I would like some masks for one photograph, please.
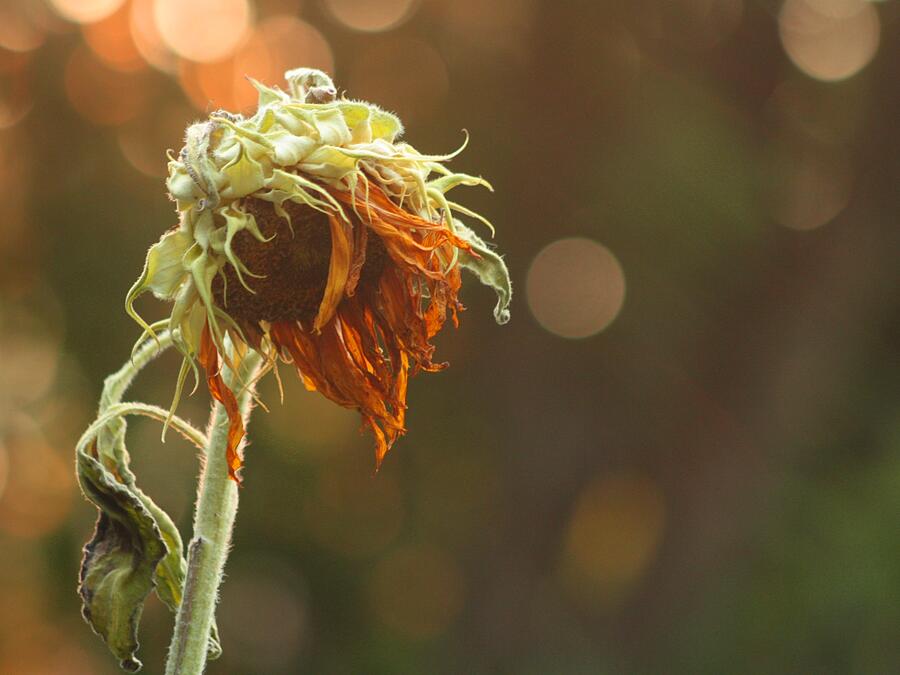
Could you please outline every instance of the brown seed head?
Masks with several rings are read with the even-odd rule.
[[[232,246],[235,254],[256,277],[244,274],[244,280],[254,292],[247,290],[241,283],[232,265],[224,266],[223,273],[215,278],[212,286],[215,302],[240,323],[256,324],[260,321],[299,321],[307,327],[311,325],[322,299],[328,276],[331,254],[331,234],[327,216],[311,207],[287,201],[283,206],[291,221],[278,215],[270,202],[255,198],[244,200],[243,209],[254,217],[260,231],[268,241],[261,242],[245,229],[234,236]],[[377,236],[368,236],[366,248],[366,258],[359,284],[376,283],[386,259],[385,247]],[[366,227],[353,217],[353,228]]]

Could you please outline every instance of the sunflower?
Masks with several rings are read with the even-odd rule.
[[[202,366],[211,395],[225,406],[230,418],[228,453],[229,475],[237,481],[242,461],[236,452],[244,431],[235,396],[220,376],[221,361],[232,367],[249,348],[264,356],[265,370],[276,368],[278,361],[293,364],[307,389],[318,391],[339,405],[360,411],[364,425],[374,434],[376,469],[396,439],[403,434],[408,377],[421,371],[438,371],[447,365],[435,361],[432,340],[448,318],[458,324],[460,269],[468,269],[497,292],[496,321],[507,322],[511,288],[505,263],[457,215],[477,219],[494,232],[488,220],[445,196],[450,189],[462,185],[491,187],[483,178],[450,171],[444,164],[464,148],[448,155],[424,155],[399,139],[403,131],[400,119],[370,103],[338,98],[332,80],[320,71],[302,68],[286,73],[287,92],[252,81],[259,93],[258,108],[250,118],[220,110],[187,129],[184,147],[176,157],[170,153],[167,188],[176,205],[180,222],[149,249],[143,273],[126,296],[126,311],[145,329],[144,338],[167,323],[183,361],[172,406],[176,409],[187,376]],[[170,317],[151,326],[136,313],[134,300],[147,291],[173,303]]]

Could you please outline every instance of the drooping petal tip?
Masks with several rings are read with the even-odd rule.
[[[242,480],[238,472],[242,466],[242,460],[239,451],[239,447],[245,433],[243,420],[236,397],[224,381],[220,373],[218,353],[207,323],[204,327],[201,339],[201,347],[198,357],[207,374],[207,383],[211,396],[225,407],[229,421],[226,449],[226,460],[228,467],[229,477],[241,486]]]

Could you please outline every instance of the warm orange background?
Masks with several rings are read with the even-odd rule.
[[[248,109],[255,98],[243,75],[278,84],[285,68],[307,65],[327,69],[347,96],[370,99],[403,116],[409,141],[425,153],[453,150],[469,131],[471,144],[452,166],[491,179],[497,193],[473,190],[458,198],[493,219],[516,284],[512,323],[500,328],[491,320],[492,293],[469,278],[461,327],[439,337],[439,352],[452,368],[412,381],[408,431],[373,479],[372,440],[358,434],[358,416],[305,391],[287,370],[284,406],[270,380],[261,389],[271,413],[258,412],[251,425],[242,503],[219,618],[225,653],[210,675],[351,674],[888,673],[900,665],[900,364],[898,360],[900,215],[900,5],[860,0],[657,0],[564,2],[505,0],[7,0],[0,4],[0,638],[0,674],[104,675],[117,669],[80,617],[75,587],[80,551],[95,517],[74,486],[73,443],[91,419],[103,377],[124,361],[139,330],[123,313],[124,294],[140,271],[145,250],[174,220],[163,186],[167,148],[179,149],[184,125],[217,108]],[[193,450],[173,436],[162,446],[155,422],[132,422],[129,443],[141,485],[188,531],[197,463]],[[144,616],[142,654],[148,673],[160,673],[173,619],[154,598]],[[178,363],[168,356],[143,375],[134,395],[167,407]],[[208,401],[202,391],[183,403],[182,414],[203,425]],[[142,300],[145,317],[162,317],[166,308]]]

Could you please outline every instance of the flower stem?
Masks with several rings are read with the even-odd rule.
[[[178,611],[166,669],[166,675],[201,675],[206,665],[217,597],[229,548],[238,502],[238,485],[228,477],[226,449],[229,421],[224,407],[216,402],[213,408],[204,465],[199,485],[194,524],[194,536],[188,548],[188,567],[182,601]],[[238,377],[223,364],[223,377],[227,386],[236,392],[241,412],[246,421],[249,414],[254,377],[260,363],[260,357],[252,349],[243,358]]]

